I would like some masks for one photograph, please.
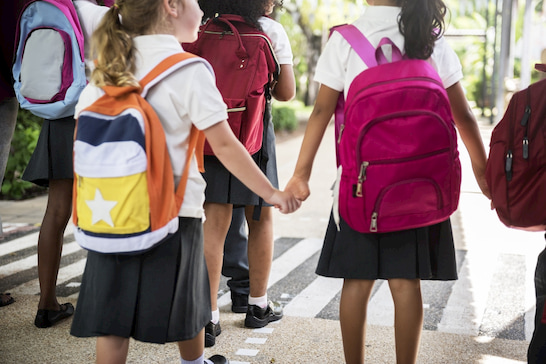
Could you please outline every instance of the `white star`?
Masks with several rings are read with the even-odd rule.
[[[96,191],[94,200],[86,200],[87,205],[88,205],[92,212],[92,223],[93,225],[97,223],[102,220],[114,228],[114,224],[111,217],[110,212],[117,203],[117,201],[112,201],[104,200],[102,194],[98,188]]]

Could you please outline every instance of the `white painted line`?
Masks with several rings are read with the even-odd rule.
[[[474,246],[472,250],[468,250],[459,274],[459,278],[453,286],[452,292],[444,309],[441,321],[438,325],[438,331],[443,332],[468,335],[473,336],[478,336],[479,332],[487,306],[487,302],[491,281],[498,257],[498,252],[491,250],[479,249]]]
[[[390,291],[389,286],[387,281],[384,281],[374,295],[373,295],[368,304],[367,324],[371,325],[386,326],[392,326],[394,323],[394,305]]]
[[[0,244],[0,257],[6,255],[13,253],[17,251],[25,249],[33,246],[37,246],[39,231],[31,234],[23,236],[6,243]],[[64,235],[65,237],[73,233],[73,224],[69,223],[66,228]]]
[[[253,331],[254,333],[265,334],[271,334],[274,330],[273,328],[267,327],[262,327],[264,328],[254,329]]]
[[[314,254],[321,249],[323,243],[323,239],[313,238],[307,238],[299,242],[276,259],[273,261],[268,286],[268,288],[286,276],[294,269],[304,262]]]
[[[245,343],[250,344],[255,344],[262,345],[266,343],[267,339],[268,338],[254,338],[250,337],[245,340]]]
[[[252,364],[249,362],[243,362],[230,360],[229,363],[232,364]]]
[[[255,356],[258,354],[259,350],[253,349],[238,349],[235,354],[241,356]]]
[[[323,243],[323,239],[313,238],[308,238],[302,240],[282,254],[282,255],[273,261],[270,275],[268,283],[268,288],[289,274],[293,270],[314,254],[321,249]],[[230,291],[218,298],[217,305],[219,307],[223,307],[231,303]]]
[[[341,290],[343,283],[343,279],[338,279],[323,277],[319,276],[313,282],[304,289],[290,302],[283,308],[284,315],[300,317],[315,317],[336,295]]]
[[[0,278],[8,276],[24,270],[33,268],[33,267],[37,266],[38,260],[37,253],[26,258],[19,260],[13,262],[0,267]],[[62,256],[66,256],[67,255],[78,251],[82,249],[76,242],[74,242],[63,245]]]
[[[57,283],[58,285],[63,283],[69,280],[82,274],[84,270],[86,262],[86,259],[82,259],[77,262],[66,266],[60,269],[58,274]],[[14,288],[9,290],[14,294],[23,295],[34,295],[39,294],[40,291],[38,279],[34,279]]]

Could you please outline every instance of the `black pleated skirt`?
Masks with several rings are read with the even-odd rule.
[[[246,187],[242,182],[229,172],[215,156],[205,156],[204,161],[205,173],[204,171],[203,176],[207,184],[205,192],[205,198],[207,202],[222,203],[232,204],[236,206],[255,206],[259,205],[259,196]],[[264,138],[264,143],[261,150],[252,156],[256,164],[260,166],[265,162],[265,171],[262,167],[262,170],[275,188],[278,188],[278,180],[274,126],[271,119],[271,115],[269,114],[268,126]],[[272,206],[263,201],[262,206]]]
[[[44,119],[36,147],[22,176],[23,180],[31,182],[43,187],[49,187],[49,180],[60,179],[73,179],[73,145],[75,122],[73,115],[65,118],[54,120],[50,120]]]
[[[191,339],[195,337],[211,319],[210,289],[203,248],[203,232],[201,219],[191,218],[180,218],[180,226],[178,231],[156,247],[148,252],[136,255],[102,254],[89,251],[78,300],[71,329],[71,334],[78,337],[89,337],[111,335],[127,338],[131,337],[140,341],[160,344]]]
[[[401,278],[406,279],[437,280],[457,280],[457,273],[455,251],[450,220],[427,227],[387,233],[366,234],[355,231],[351,228],[341,219],[339,232],[331,214],[316,272],[321,276],[352,279],[365,279],[369,280]]]

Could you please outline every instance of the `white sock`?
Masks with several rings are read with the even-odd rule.
[[[248,300],[248,304],[251,305],[256,305],[260,307],[260,308],[264,308],[267,307],[268,303],[268,300],[267,293],[263,296],[259,297],[255,297],[249,296]]]
[[[204,359],[204,352],[200,357],[192,361],[184,360],[185,359],[181,358],[181,364],[204,364],[202,363],[213,364],[209,362],[211,361],[205,360]]]
[[[219,321],[219,310],[217,307],[217,309],[211,312],[212,313],[212,317],[211,321],[215,324],[217,324]]]

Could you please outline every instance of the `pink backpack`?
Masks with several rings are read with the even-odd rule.
[[[457,208],[460,191],[461,170],[457,147],[457,138],[448,98],[442,82],[434,68],[426,61],[405,58],[390,39],[383,38],[376,50],[357,28],[350,24],[333,29],[344,37],[369,68],[360,73],[352,82],[345,101],[342,94],[335,115],[338,163],[342,173],[339,182],[339,213],[352,229],[364,233],[380,233],[421,227],[445,221]],[[389,45],[392,49],[392,63],[388,62],[383,52],[383,45]]]

